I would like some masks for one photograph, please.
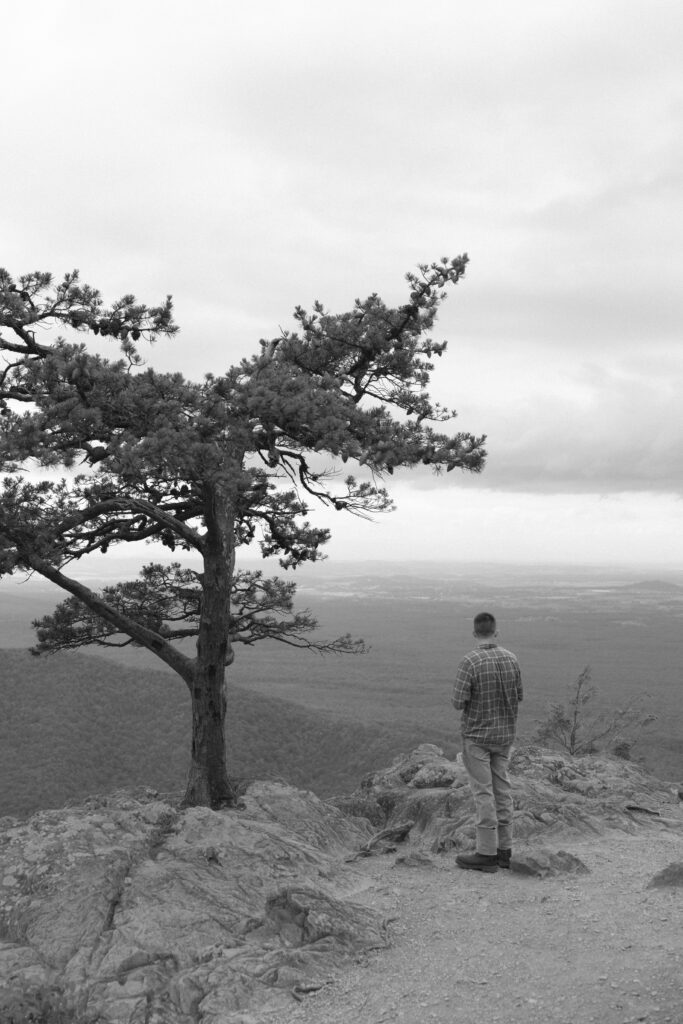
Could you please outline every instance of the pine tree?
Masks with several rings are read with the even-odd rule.
[[[432,402],[426,390],[436,357],[447,347],[428,337],[446,290],[464,275],[467,256],[422,266],[408,276],[408,302],[397,308],[388,308],[376,294],[335,316],[316,303],[311,312],[295,309],[296,329],[260,343],[260,351],[223,374],[194,382],[177,373],[159,373],[143,365],[138,343],[176,334],[171,300],[152,308],[127,295],[110,307],[73,272],[56,285],[49,274],[33,273],[16,279],[0,270],[0,346],[7,356],[0,378],[0,454],[5,475],[0,503],[0,573],[38,573],[71,595],[49,616],[37,623],[39,652],[89,644],[134,643],[150,650],[183,678],[192,697],[192,754],[185,803],[221,807],[235,802],[225,757],[226,669],[234,658],[233,645],[267,639],[343,652],[362,650],[362,643],[345,636],[326,644],[310,638],[317,624],[308,612],[293,612],[294,585],[236,569],[237,549],[257,539],[264,556],[277,555],[284,569],[319,559],[330,531],[311,525],[307,518],[312,502],[364,517],[393,507],[383,480],[398,467],[419,465],[479,472],[485,463],[484,438],[433,429],[456,414]],[[139,579],[95,592],[69,574],[69,566],[89,554],[140,541],[156,541],[171,551],[193,552],[201,568],[184,570],[180,562],[143,566]],[[118,341],[121,355],[111,359],[89,350],[84,342],[51,337],[46,329],[61,327]],[[69,471],[63,480],[36,479],[29,468],[36,465]],[[353,467],[341,484],[325,462]],[[193,657],[182,646],[189,637],[197,644]]]

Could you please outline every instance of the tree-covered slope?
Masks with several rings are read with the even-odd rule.
[[[149,786],[180,797],[188,766],[190,737],[190,701],[185,686],[168,673],[127,668],[97,657],[71,653],[36,659],[24,650],[0,651],[0,815],[20,815],[122,787]],[[290,702],[229,688],[228,734],[229,770],[235,778],[280,778],[323,796],[354,790],[362,774],[386,764],[395,756],[423,741],[437,742],[452,750],[451,733],[420,727],[366,725],[303,709]]]

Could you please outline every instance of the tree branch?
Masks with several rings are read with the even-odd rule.
[[[149,650],[167,664],[183,678],[187,685],[191,686],[194,673],[194,661],[181,653],[161,635],[145,627],[109,604],[97,594],[79,582],[65,575],[48,562],[36,555],[28,554],[27,559],[32,569],[75,597],[100,617],[115,627],[117,632],[127,634],[133,641]]]

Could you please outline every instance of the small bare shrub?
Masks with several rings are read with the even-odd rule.
[[[650,696],[646,693],[640,694],[623,707],[610,712],[594,712],[587,707],[597,695],[597,688],[591,684],[591,669],[586,665],[574,684],[570,686],[566,704],[554,703],[549,706],[547,717],[539,724],[532,741],[542,745],[559,747],[573,756],[581,756],[611,748],[612,752],[625,759],[630,759],[632,749],[642,730],[655,721],[657,717],[649,709]]]

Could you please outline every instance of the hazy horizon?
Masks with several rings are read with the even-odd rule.
[[[647,582],[656,578],[683,586],[683,564],[626,562],[578,563],[567,561],[530,562],[509,560],[423,559],[404,560],[384,558],[327,558],[313,564],[307,563],[294,570],[282,569],[276,558],[261,559],[252,554],[244,558],[238,556],[235,569],[260,570],[267,576],[279,575],[300,585],[322,577],[368,573],[387,574],[423,574],[433,577],[456,575],[511,576],[521,581],[527,575],[546,578],[561,575],[583,579],[587,576],[606,577],[629,578],[636,582]],[[89,557],[65,567],[64,571],[88,585],[101,586],[120,580],[134,578],[145,563],[160,562],[166,565],[176,560],[186,565],[198,565],[198,559],[179,552],[178,557],[162,555],[161,551],[150,547],[139,557],[131,555],[117,557],[111,554]],[[17,573],[13,576],[0,576],[0,589],[30,592],[35,589],[54,591],[58,601],[67,595],[65,591],[36,574],[27,577]]]

